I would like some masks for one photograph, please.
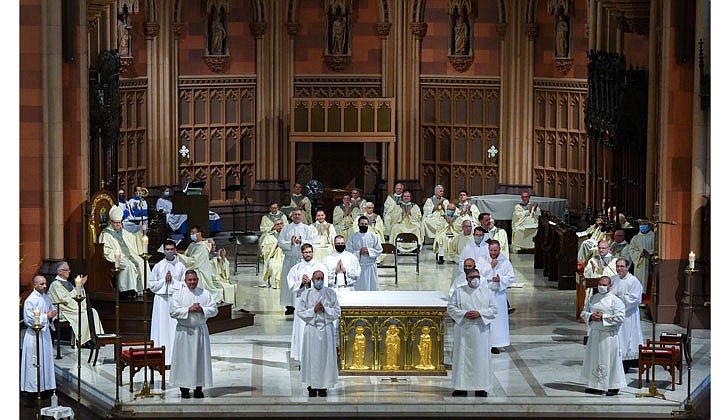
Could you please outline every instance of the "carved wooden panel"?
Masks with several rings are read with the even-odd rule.
[[[550,80],[536,81],[534,85],[534,182],[534,190],[537,195],[568,199],[571,212],[581,212],[585,207],[589,146],[584,121],[584,112],[587,94],[586,83],[580,82],[562,82]]]
[[[120,84],[120,89],[122,116],[118,154],[119,174],[119,188],[127,190],[127,196],[131,196],[130,190],[137,184],[145,184],[147,163],[146,148],[147,123],[146,119],[147,111],[147,79],[121,79]]]
[[[500,87],[498,79],[480,79],[436,78],[422,77],[421,82],[421,126],[420,130],[421,146],[421,169],[420,181],[424,190],[428,193],[439,183],[446,187],[446,195],[454,199],[458,190],[465,189],[472,195],[488,194],[495,193],[498,183],[498,155],[492,156],[488,154],[488,149],[492,147],[499,150]]]
[[[184,182],[187,178],[206,180],[205,192],[210,198],[210,206],[229,204],[243,199],[240,192],[226,194],[221,190],[228,186],[242,184],[248,192],[254,184],[254,180],[255,78],[180,78],[179,87],[179,131],[178,148],[186,147],[190,151],[189,161],[180,161],[179,170],[180,181]]]

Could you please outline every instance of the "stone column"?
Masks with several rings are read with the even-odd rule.
[[[659,70],[658,55],[659,17],[659,8],[660,0],[651,0],[650,7],[649,30],[648,40],[649,44],[648,67],[648,107],[647,116],[655,116],[647,120],[646,171],[646,184],[645,189],[646,217],[652,217],[651,210],[656,200],[656,175],[657,137],[658,117],[656,119],[659,99],[658,92]]]
[[[597,43],[597,30],[598,26],[597,21],[597,0],[589,0],[588,10],[589,16],[588,14],[589,40],[589,50],[595,50]]]

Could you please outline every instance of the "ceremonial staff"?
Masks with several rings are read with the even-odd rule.
[[[35,331],[36,353],[36,363],[35,363],[37,379],[37,395],[36,399],[37,411],[38,418],[40,418],[41,404],[41,394],[40,381],[41,377],[40,352],[40,343],[39,336],[40,332],[43,328],[40,322],[40,313],[39,308],[35,308],[34,313],[34,323],[31,328]]]
[[[82,337],[82,318],[81,303],[86,299],[81,293],[81,282],[82,284],[81,276],[77,276],[75,279],[76,296],[72,298],[77,302],[78,312],[78,324],[77,357],[77,376],[78,380],[77,387],[77,398],[78,408],[80,411],[81,399],[81,353],[82,347],[81,343]]]

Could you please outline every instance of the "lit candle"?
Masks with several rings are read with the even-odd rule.
[[[75,279],[75,283],[77,295],[80,296],[81,294],[81,285],[82,285],[80,276],[77,276]]]
[[[119,268],[120,258],[121,255],[119,251],[116,251],[114,255],[115,259],[115,268]]]
[[[689,256],[689,269],[694,269],[695,265],[695,253],[692,251],[690,251]]]
[[[37,306],[34,310],[34,317],[35,325],[40,325],[40,311],[38,307]]]
[[[148,248],[149,240],[147,236],[145,235],[144,235],[142,240],[143,244],[143,253],[146,254],[148,253]]]

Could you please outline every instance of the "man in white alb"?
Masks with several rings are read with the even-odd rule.
[[[495,320],[491,323],[490,336],[491,352],[494,354],[500,354],[498,347],[506,347],[510,345],[509,322],[509,314],[506,289],[515,282],[515,275],[513,267],[510,261],[500,253],[500,246],[498,241],[491,241],[488,247],[489,251],[488,257],[483,260],[476,260],[476,264],[480,269],[482,274],[482,278],[487,281],[487,287],[493,292],[498,309],[498,313]]]
[[[23,311],[23,320],[27,328],[23,338],[20,374],[20,391],[36,394],[38,390],[36,363],[40,365],[40,392],[56,388],[53,354],[53,343],[50,332],[53,328],[53,320],[57,315],[57,311],[46,292],[46,279],[42,276],[35,276],[32,281],[34,289],[24,302]],[[39,333],[38,347],[36,347],[36,333],[31,327],[37,323],[42,327]],[[38,316],[34,315],[37,310]]]
[[[630,262],[623,258],[618,258],[616,264],[617,276],[612,276],[612,293],[624,303],[625,307],[625,318],[618,332],[620,340],[620,348],[623,366],[625,373],[632,367],[638,368],[639,350],[639,346],[643,344],[643,337],[641,325],[639,306],[642,298],[642,286],[638,279],[633,275],[628,272]]]
[[[77,276],[81,286],[79,290],[74,288],[75,285],[68,281],[70,274],[70,269],[67,262],[61,261],[56,266],[57,275],[50,285],[48,293],[52,303],[56,304],[59,311],[59,320],[64,321],[68,321],[73,331],[73,340],[77,339],[79,330],[78,315],[79,311],[77,302],[74,298],[78,292],[85,296],[85,290],[83,286],[87,280],[87,276]],[[80,327],[81,335],[81,344],[93,348],[87,313],[88,309],[88,300],[84,299],[81,303],[81,323]],[[94,330],[97,335],[105,333],[96,309],[90,308],[94,324]]]
[[[629,250],[631,258],[634,263],[634,276],[638,278],[642,286],[643,291],[647,292],[647,283],[651,261],[651,257],[655,250],[654,241],[655,236],[653,231],[651,231],[647,221],[640,221],[639,226],[639,232],[630,240]]]
[[[346,244],[343,235],[337,235],[334,240],[335,252],[325,257],[323,262],[327,269],[328,284],[332,287],[344,287],[353,288],[361,272],[358,256],[346,250]]]
[[[434,239],[444,223],[444,218],[449,201],[444,196],[444,188],[441,184],[434,187],[434,195],[425,201],[422,211],[422,237]]]
[[[169,303],[172,295],[177,291],[185,287],[184,278],[186,267],[177,258],[175,240],[167,239],[163,245],[165,258],[156,263],[148,280],[149,290],[155,294],[154,299],[150,335],[156,346],[165,346],[165,365],[170,365],[172,360],[174,337],[177,321],[170,316]]]
[[[366,216],[360,216],[357,222],[359,231],[352,234],[346,243],[346,250],[358,257],[361,272],[354,288],[359,291],[378,291],[378,286],[377,260],[383,250],[379,237],[375,233],[368,231],[368,220]]]
[[[281,282],[288,278],[288,274],[292,267],[301,261],[302,244],[306,243],[311,244],[316,243],[318,239],[316,234],[307,225],[302,222],[302,211],[299,209],[294,209],[291,213],[291,223],[285,225],[278,236],[278,246],[283,250],[284,256],[281,272]],[[293,315],[295,307],[294,297],[289,288],[284,283],[280,290],[279,304],[286,307],[285,315]]]
[[[322,263],[313,259],[313,246],[309,243],[304,243],[301,247],[301,253],[302,257],[301,261],[291,268],[287,276],[287,286],[294,299],[294,305],[297,305],[299,299],[304,290],[311,286],[311,279],[314,271],[319,270],[323,272],[327,272],[326,266]],[[298,316],[294,317],[291,341],[291,358],[295,360],[300,360],[303,332],[305,323]],[[324,279],[327,286],[328,280]]]
[[[392,216],[398,217],[397,210],[399,210],[399,204],[402,200],[404,189],[404,185],[401,183],[396,183],[393,194],[388,195],[384,203],[383,217],[384,225],[384,233],[388,238],[390,235],[392,223]]]

